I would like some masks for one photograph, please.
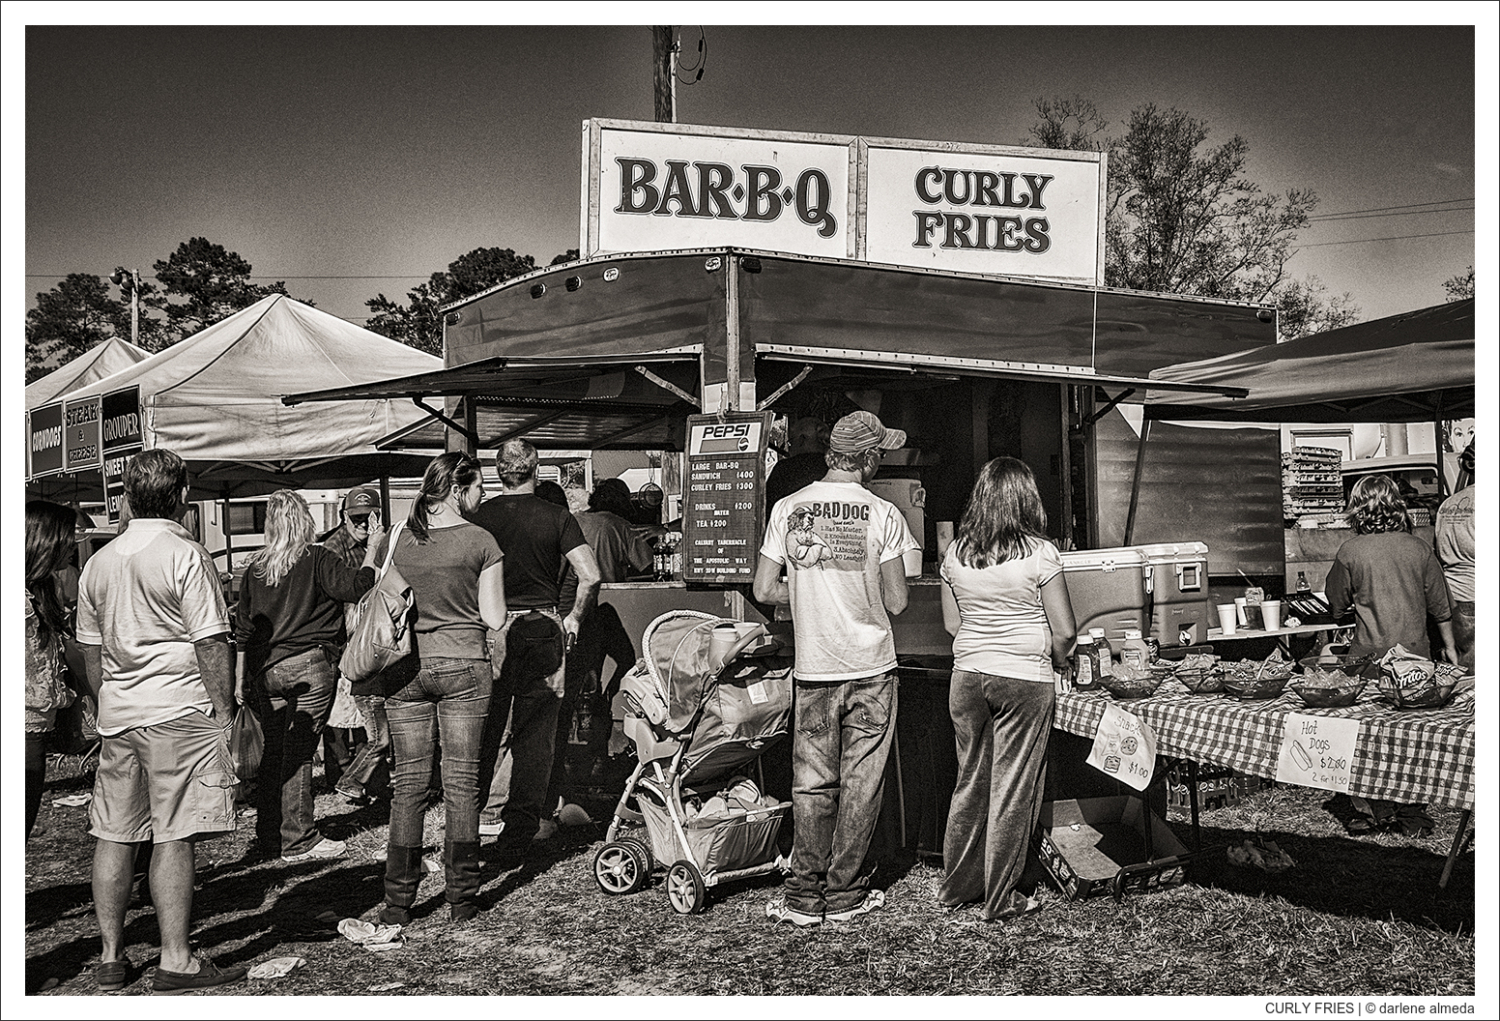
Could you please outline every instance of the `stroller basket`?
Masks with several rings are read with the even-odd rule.
[[[790,808],[789,802],[748,812],[736,812],[687,819],[682,826],[693,860],[705,876],[762,865],[775,860],[780,827]],[[653,852],[659,860],[671,860],[682,857],[667,809],[648,797],[641,797],[639,804],[652,844]]]

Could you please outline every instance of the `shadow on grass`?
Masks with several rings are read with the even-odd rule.
[[[1249,896],[1274,896],[1301,907],[1332,915],[1383,920],[1391,918],[1452,933],[1472,933],[1475,924],[1473,853],[1460,856],[1446,891],[1438,887],[1446,856],[1421,848],[1383,845],[1357,838],[1307,835],[1277,830],[1263,830],[1258,833],[1205,826],[1201,829],[1204,847],[1230,845],[1257,837],[1273,841],[1296,861],[1296,866],[1280,874],[1233,866],[1221,852],[1194,863],[1189,871],[1191,882]],[[1190,842],[1184,826],[1184,843]]]

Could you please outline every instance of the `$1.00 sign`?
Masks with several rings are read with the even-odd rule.
[[[752,581],[760,544],[764,518],[764,455],[770,423],[770,412],[743,412],[689,417],[686,475],[684,488],[682,558],[684,579],[691,581],[730,583]]]

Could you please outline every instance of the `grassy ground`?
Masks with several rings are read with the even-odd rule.
[[[334,930],[338,918],[369,915],[382,899],[383,808],[348,809],[327,793],[317,799],[324,832],[348,840],[348,855],[340,860],[289,866],[248,856],[254,826],[200,844],[194,941],[220,963],[253,963],[283,956],[303,956],[307,966],[283,979],[250,982],[222,991],[242,995],[571,994],[970,994],[1472,995],[1475,991],[1474,854],[1462,855],[1445,895],[1436,886],[1459,813],[1434,809],[1438,830],[1434,837],[1346,836],[1339,819],[1342,802],[1323,792],[1280,787],[1203,816],[1205,841],[1225,845],[1258,835],[1274,840],[1298,862],[1279,876],[1234,867],[1220,853],[1195,868],[1183,887],[1073,903],[1046,889],[1044,911],[1008,925],[984,925],[972,909],[945,911],[933,898],[940,868],[909,857],[882,865],[877,884],[887,887],[887,908],[850,923],[803,930],[769,924],[763,907],[779,886],[773,875],[712,889],[706,914],[677,916],[667,903],[660,872],[648,890],[629,897],[605,897],[591,875],[603,825],[562,830],[519,871],[484,870],[489,910],[467,925],[448,922],[440,873],[425,878],[405,948],[376,954],[348,942]],[[87,808],[51,806],[53,798],[86,789],[86,781],[65,765],[52,780],[26,859],[26,990],[44,995],[93,994],[99,943],[88,889],[92,842],[85,832]],[[128,952],[137,965],[150,965],[157,932],[150,904],[136,904],[127,919]],[[439,807],[427,815],[428,848],[442,848]],[[1183,810],[1173,808],[1168,818],[1185,842],[1189,834]],[[146,993],[142,967],[122,996]],[[590,801],[596,819],[609,808]]]

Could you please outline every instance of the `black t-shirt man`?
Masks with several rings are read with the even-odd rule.
[[[570,512],[530,493],[500,495],[485,502],[470,519],[494,535],[504,555],[504,579],[507,608],[513,610],[558,606],[560,591],[560,565],[571,551],[586,544],[585,535]],[[571,608],[562,606],[561,611],[565,613]]]

